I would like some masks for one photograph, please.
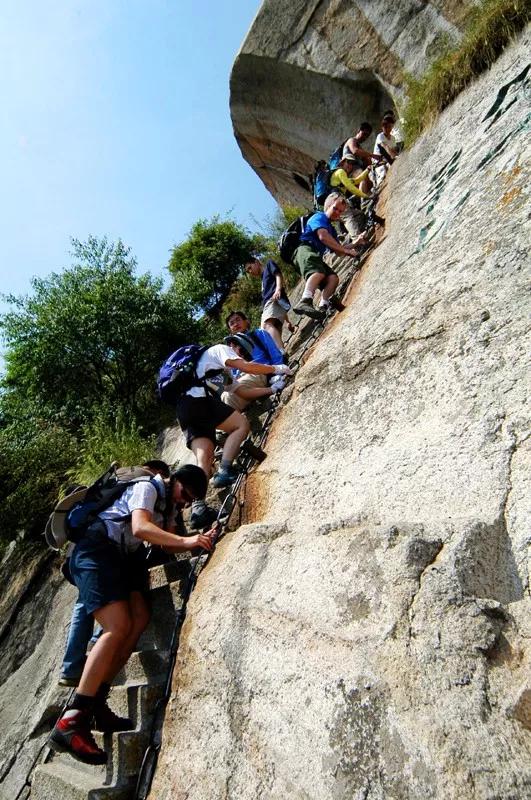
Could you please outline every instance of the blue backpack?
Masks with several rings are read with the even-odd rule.
[[[340,164],[342,158],[343,150],[344,146],[348,140],[344,140],[333,152],[330,156],[328,162],[329,169],[332,171],[338,168]]]
[[[313,177],[313,184],[314,206],[317,208],[323,205],[326,198],[331,191],[330,179],[332,172],[324,161],[319,161],[316,165]]]
[[[197,363],[208,347],[190,343],[179,348],[167,358],[160,369],[157,384],[157,394],[162,401],[174,405],[178,398],[194,386],[205,386],[205,378],[198,378],[196,371]]]

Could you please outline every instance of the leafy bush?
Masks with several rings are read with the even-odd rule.
[[[419,80],[406,76],[408,99],[404,112],[404,127],[408,143],[413,142],[427,126],[433,122],[439,113],[451,103],[459,93],[479,75],[491,66],[517,32],[523,29],[531,17],[531,7],[528,0],[482,0],[470,13],[468,24],[463,38],[456,48],[448,48],[430,67],[423,78]]]
[[[145,435],[141,426],[122,409],[115,411],[103,409],[84,429],[79,442],[74,466],[66,472],[71,483],[90,484],[109,467],[114,460],[125,466],[136,465],[156,456],[156,435]]]
[[[75,438],[64,429],[34,415],[4,424],[0,429],[0,517],[2,521],[0,537],[4,542],[14,537],[17,531],[23,529],[34,537],[42,532],[47,518],[57,499],[69,468],[75,459],[77,450]]]

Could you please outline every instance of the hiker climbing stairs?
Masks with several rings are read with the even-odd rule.
[[[50,752],[47,761],[35,768],[29,800],[131,800],[145,749],[148,743],[150,727],[156,703],[162,695],[168,668],[168,650],[175,621],[176,612],[182,605],[182,591],[188,571],[189,560],[184,558],[150,569],[150,598],[152,613],[150,624],[139,640],[138,647],[114,682],[109,699],[109,706],[120,716],[131,717],[136,729],[110,734],[94,733],[95,741],[108,753],[108,763],[102,766],[92,766],[77,761],[68,754]]]

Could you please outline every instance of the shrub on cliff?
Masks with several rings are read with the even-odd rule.
[[[277,243],[280,236],[293,220],[307,212],[306,209],[294,206],[279,207],[274,214],[266,217],[263,223],[257,223],[261,230],[261,247],[254,250],[264,263],[269,259],[275,260],[281,267],[285,284],[288,290],[294,287],[300,278],[300,274],[295,266],[283,262],[279,255]],[[238,309],[245,311],[249,317],[253,326],[259,326],[261,314],[261,280],[247,274],[242,274],[235,280],[223,305],[220,317],[221,325],[218,331],[225,336],[224,320],[230,311]]]
[[[250,254],[263,246],[263,237],[251,233],[241,225],[232,220],[216,216],[209,220],[200,220],[193,226],[187,239],[173,248],[168,267],[173,276],[173,288],[176,296],[184,302],[190,303],[195,317],[205,313],[212,318],[218,317],[224,302]]]
[[[528,0],[484,0],[470,11],[469,21],[462,40],[455,48],[449,49],[432,64],[423,78],[418,80],[406,76],[408,101],[404,111],[404,126],[408,143],[414,141],[427,126],[432,123],[439,113],[450,104],[461,91],[479,75],[490,67],[518,31],[522,30],[531,18],[531,9]]]

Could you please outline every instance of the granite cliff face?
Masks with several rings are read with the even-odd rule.
[[[235,134],[243,155],[279,203],[308,204],[307,179],[316,160],[325,157],[365,119],[378,127],[383,112],[401,100],[404,72],[419,76],[438,52],[442,42],[459,39],[463,16],[473,2],[401,0],[391,3],[385,0],[296,0],[287,4],[282,0],[264,0],[237,57],[232,71],[230,108]]]
[[[531,796],[531,666],[529,494],[524,490],[530,467],[526,359],[529,348],[529,138],[530,116],[529,30],[491,69],[453,104],[412,150],[401,155],[390,174],[386,194],[386,236],[354,280],[348,296],[348,307],[321,337],[300,371],[267,445],[268,457],[248,481],[246,524],[221,542],[189,605],[152,799],[256,798],[310,800],[426,800],[512,800]],[[294,111],[290,130],[297,131],[301,120]]]

